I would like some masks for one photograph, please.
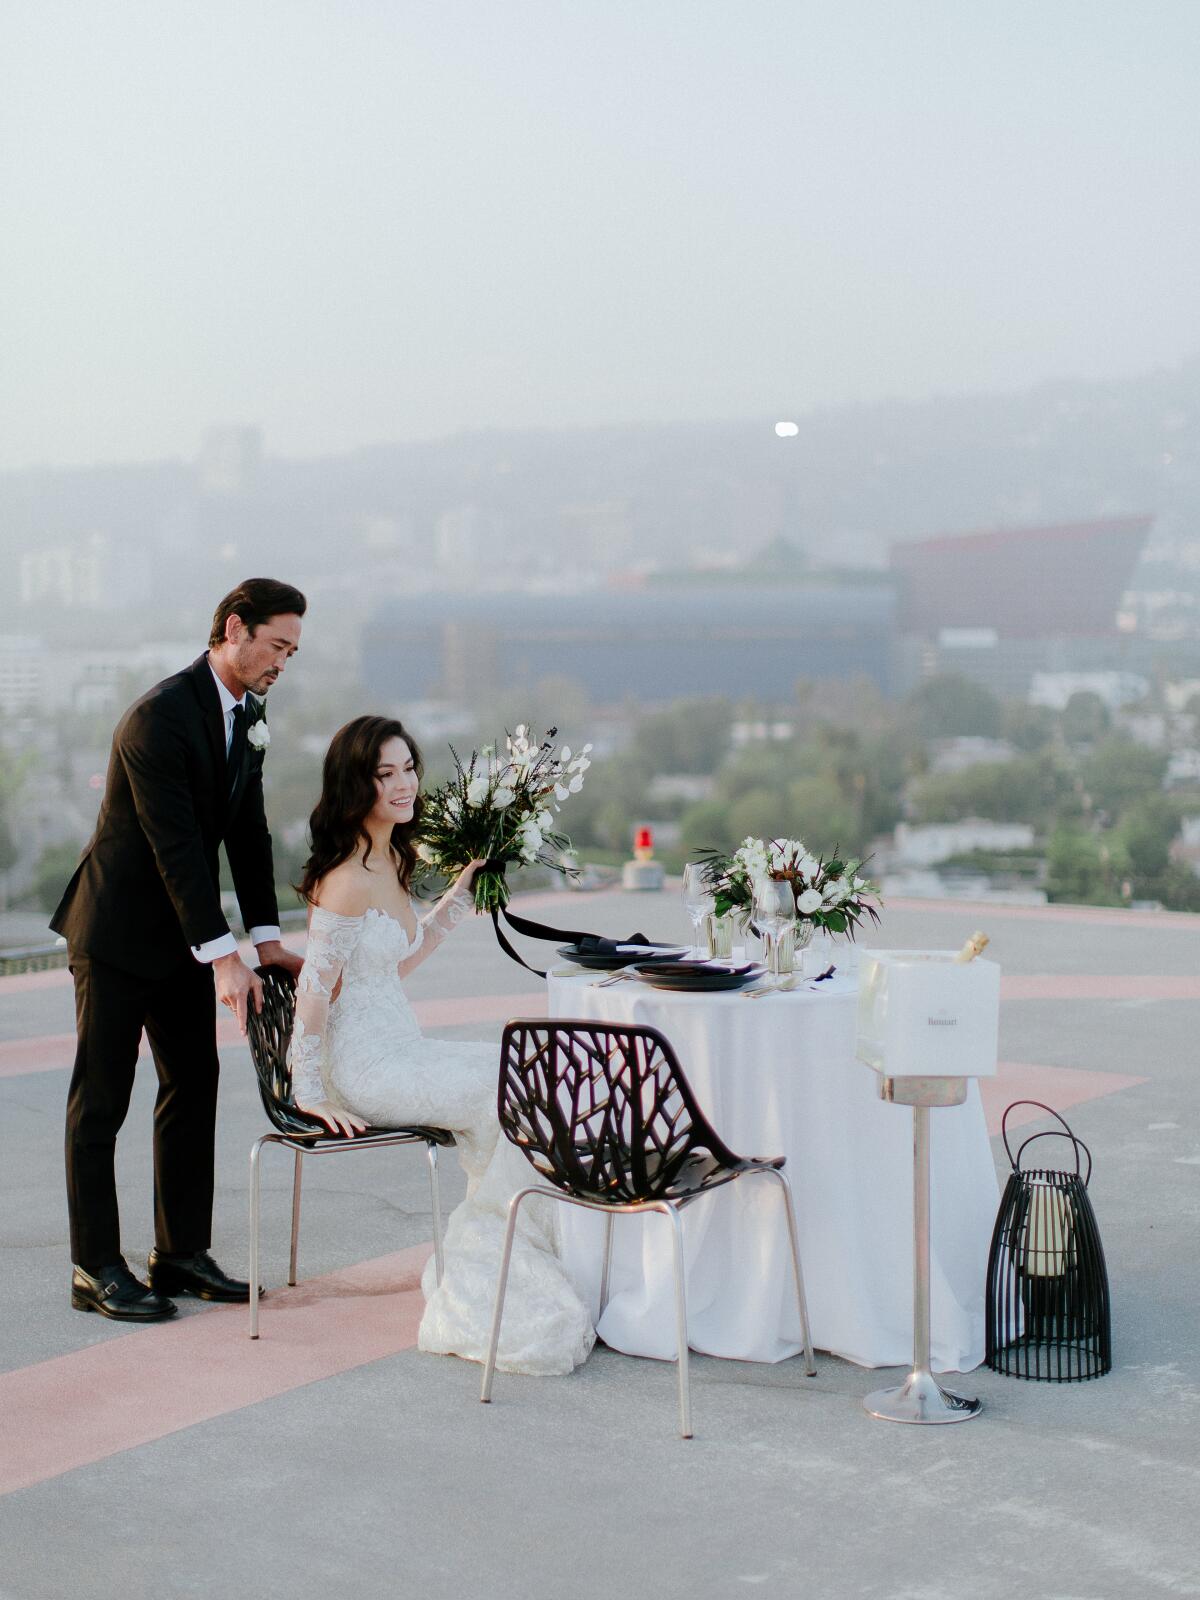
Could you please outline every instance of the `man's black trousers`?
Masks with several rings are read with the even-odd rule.
[[[127,1114],[143,1027],[149,1041],[159,1080],[154,1117],[154,1223],[156,1248],[175,1254],[207,1250],[211,1241],[218,1062],[215,1034],[215,995],[212,968],[189,957],[165,979],[145,979],[74,951],[69,958],[75,986],[78,1046],[68,1099],[66,1125],[66,1168],[73,1263],[94,1274],[122,1255],[114,1165],[116,1137]]]

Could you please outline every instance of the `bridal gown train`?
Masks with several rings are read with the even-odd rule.
[[[451,1129],[468,1182],[466,1197],[447,1220],[443,1282],[438,1286],[432,1257],[421,1279],[427,1303],[417,1339],[420,1350],[481,1361],[486,1358],[508,1203],[514,1192],[537,1178],[524,1157],[500,1132],[496,1110],[499,1052],[493,1044],[425,1039],[402,986],[402,977],[431,953],[468,910],[470,895],[450,892],[431,915],[419,921],[412,942],[401,922],[374,907],[360,917],[344,917],[316,906],[312,909],[305,963],[299,979],[290,1061],[297,1102],[310,1105],[327,1098],[376,1126],[425,1125]],[[497,1361],[502,1370],[533,1374],[564,1374],[585,1360],[595,1339],[590,1314],[559,1261],[553,1204],[535,1197],[521,1203]]]

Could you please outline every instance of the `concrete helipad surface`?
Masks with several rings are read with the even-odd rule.
[[[6,1600],[194,1595],[510,1597],[735,1596],[765,1588],[789,1595],[939,1600],[1200,1595],[1200,1366],[1198,1336],[1200,917],[1066,909],[907,903],[889,906],[877,944],[954,945],[982,925],[1005,972],[1000,1078],[987,1096],[993,1122],[1007,1101],[1029,1094],[1064,1109],[1096,1159],[1092,1193],[1108,1258],[1114,1301],[1114,1372],[1088,1385],[1027,1384],[980,1370],[957,1382],[986,1403],[979,1420],[951,1429],[910,1429],[868,1420],[860,1396],[902,1373],[870,1373],[824,1354],[814,1381],[793,1361],[770,1368],[693,1356],[694,1441],[677,1439],[672,1367],[600,1350],[570,1379],[498,1379],[493,1406],[478,1405],[478,1368],[415,1351],[429,1225],[423,1160],[411,1152],[386,1151],[308,1163],[299,1286],[285,1290],[290,1172],[281,1154],[267,1167],[262,1341],[245,1338],[245,1311],[184,1303],[174,1323],[136,1330],[70,1311],[61,1149],[63,1105],[73,1043],[71,982],[64,972],[0,979],[0,1597]],[[539,981],[506,960],[483,922],[464,927],[409,983],[428,1031],[497,1041],[503,1019],[542,1007]],[[230,1269],[246,1268],[246,1151],[263,1126],[246,1049],[225,1027],[214,1254]],[[541,914],[607,933],[679,937],[685,928],[675,895],[545,896]],[[118,1152],[127,1253],[137,1269],[150,1243],[149,1119],[155,1079],[146,1061]],[[444,1164],[448,1201],[462,1191],[452,1158]]]

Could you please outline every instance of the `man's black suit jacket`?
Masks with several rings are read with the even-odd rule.
[[[165,977],[188,956],[190,949],[229,932],[220,904],[218,846],[224,842],[244,923],[248,927],[278,923],[272,853],[262,791],[263,752],[247,746],[237,774],[227,771],[224,718],[219,695],[206,655],[154,687],[128,710],[115,730],[106,784],[95,832],[50,924],[74,950],[148,979]]]

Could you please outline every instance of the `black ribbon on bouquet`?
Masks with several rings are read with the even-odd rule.
[[[620,941],[607,939],[583,930],[565,930],[552,927],[512,913],[507,907],[492,909],[490,914],[499,945],[510,958],[540,978],[545,978],[547,973],[531,966],[512,945],[500,925],[500,917],[517,933],[538,940],[580,944],[590,943],[598,947],[614,947],[619,943],[646,943],[645,935],[634,934],[627,940]],[[482,870],[504,876],[506,862],[487,860]]]

